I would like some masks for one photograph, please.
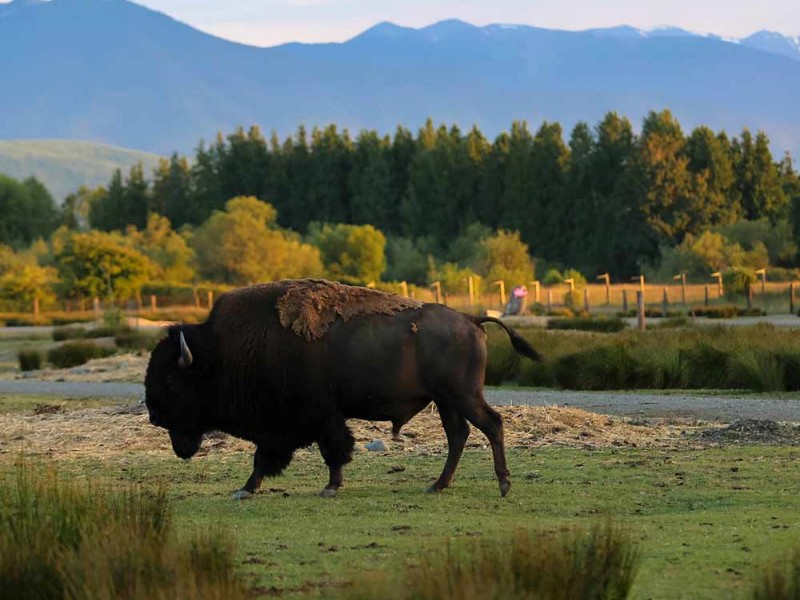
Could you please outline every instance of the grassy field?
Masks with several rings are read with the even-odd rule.
[[[223,529],[236,545],[235,563],[256,597],[335,598],[370,571],[399,577],[430,554],[449,548],[458,551],[521,531],[547,538],[558,532],[588,529],[611,522],[627,531],[641,553],[640,567],[633,588],[632,598],[750,598],[754,582],[768,566],[800,547],[800,446],[717,443],[697,436],[700,425],[678,422],[634,426],[628,421],[573,411],[525,413],[523,407],[504,408],[513,487],[508,498],[500,499],[484,439],[473,431],[453,488],[437,496],[422,492],[442,469],[446,445],[436,415],[422,413],[403,430],[409,435],[405,444],[390,443],[387,453],[358,452],[346,472],[346,485],[336,500],[318,498],[328,473],[316,450],[301,450],[285,475],[265,482],[262,494],[241,503],[230,498],[250,472],[251,448],[230,438],[212,438],[194,461],[182,462],[172,454],[166,434],[148,424],[145,415],[109,410],[117,403],[107,400],[74,401],[47,396],[0,396],[0,478],[13,475],[22,453],[31,464],[55,466],[64,479],[119,491],[133,484],[156,490],[165,487],[177,532],[188,537],[199,531]],[[759,328],[748,331],[692,330],[612,334],[535,331],[523,332],[554,361],[592,347],[644,348],[644,355],[675,352],[676,344],[696,345],[701,341],[715,348],[771,348],[794,353],[792,333]],[[355,437],[362,443],[376,436],[388,441],[388,428],[361,424]],[[495,366],[502,368],[504,339],[491,332]],[[3,340],[1,347],[9,356],[18,340]],[[49,340],[33,340],[36,345],[52,344]]]
[[[236,543],[238,567],[258,595],[294,598],[335,597],[341,587],[373,569],[399,574],[407,564],[449,544],[456,549],[521,529],[538,535],[613,521],[630,533],[641,553],[641,565],[633,590],[634,599],[746,597],[760,568],[800,545],[800,447],[730,445],[713,447],[690,436],[650,448],[596,446],[589,451],[578,439],[572,445],[509,449],[513,488],[508,498],[500,499],[492,473],[490,454],[474,431],[457,475],[455,487],[437,496],[422,492],[442,468],[444,441],[440,438],[414,452],[392,443],[387,453],[359,452],[346,472],[346,486],[333,501],[316,496],[326,480],[326,470],[316,450],[302,450],[284,476],[265,482],[264,491],[251,500],[236,503],[231,496],[249,474],[250,456],[246,446],[213,442],[205,455],[184,463],[170,454],[165,434],[146,425],[144,417],[136,417],[136,425],[159,442],[133,446],[120,439],[119,448],[99,436],[103,421],[82,430],[81,438],[98,440],[97,452],[70,454],[66,444],[46,449],[31,461],[57,465],[62,477],[110,488],[123,488],[131,483],[166,488],[178,531],[188,532],[218,528],[228,531]],[[21,400],[0,414],[0,476],[12,473],[19,456],[4,424],[25,409]],[[44,414],[39,422],[31,415],[28,427],[55,428],[59,422]],[[28,406],[49,402],[37,397]]]

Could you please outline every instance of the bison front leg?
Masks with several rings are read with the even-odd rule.
[[[319,494],[323,497],[335,497],[339,488],[343,485],[342,467],[351,461],[354,444],[354,438],[344,419],[340,416],[326,421],[318,441],[320,451],[329,469],[329,482]]]
[[[278,451],[273,449],[267,450],[261,447],[257,447],[254,457],[254,461],[253,470],[250,476],[242,488],[234,493],[234,499],[240,500],[251,497],[260,487],[264,477],[270,477],[279,475],[288,466],[292,459],[293,455],[293,451]]]

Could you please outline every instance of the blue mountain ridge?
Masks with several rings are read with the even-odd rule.
[[[525,119],[535,128],[541,120],[558,121],[568,130],[580,119],[593,124],[613,109],[638,123],[649,110],[671,108],[686,129],[702,123],[737,135],[744,126],[767,131],[776,151],[800,151],[800,48],[795,58],[788,50],[797,39],[764,32],[733,42],[711,35],[699,35],[673,28],[644,31],[627,26],[578,32],[499,24],[478,27],[454,19],[415,29],[382,22],[343,43],[289,44],[268,48],[245,46],[208,35],[165,15],[124,0],[17,0],[0,7],[0,78],[4,83],[0,103],[0,139],[85,139],[165,154],[175,151],[190,152],[202,137],[208,140],[239,125],[259,124],[263,130],[287,135],[300,126],[335,124],[355,131],[367,127],[390,133],[399,124],[416,129],[428,117],[467,128],[475,123],[490,137],[507,128],[513,120]]]

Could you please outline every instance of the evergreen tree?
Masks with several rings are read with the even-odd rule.
[[[686,143],[686,153],[689,159],[688,168],[692,175],[692,207],[693,217],[689,232],[698,233],[712,226],[732,223],[738,219],[740,207],[734,192],[734,172],[731,151],[725,135],[716,136],[708,127],[702,126],[693,130]]]
[[[169,160],[162,159],[154,173],[151,205],[153,212],[164,216],[177,227],[187,223],[196,223],[198,218],[196,214],[197,206],[193,201],[192,178],[191,169],[186,157],[179,157],[176,152]]]
[[[126,181],[123,196],[123,209],[117,218],[113,229],[124,230],[127,225],[132,225],[140,229],[146,226],[148,214],[151,212],[150,207],[151,201],[149,191],[149,185],[145,177],[142,162],[132,166]]]
[[[391,158],[389,153],[390,141],[388,137],[381,138],[375,131],[362,131],[357,140],[350,175],[349,185],[350,213],[354,224],[371,224],[383,230],[388,225],[392,192]]]

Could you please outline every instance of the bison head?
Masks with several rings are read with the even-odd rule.
[[[208,420],[209,416],[208,403],[204,401],[210,390],[208,357],[202,353],[201,334],[197,327],[171,327],[167,337],[161,340],[151,354],[145,378],[145,401],[152,424],[168,430],[175,454],[184,459],[191,458],[201,447],[203,433],[209,429]],[[187,338],[194,341],[197,347],[193,353]]]

